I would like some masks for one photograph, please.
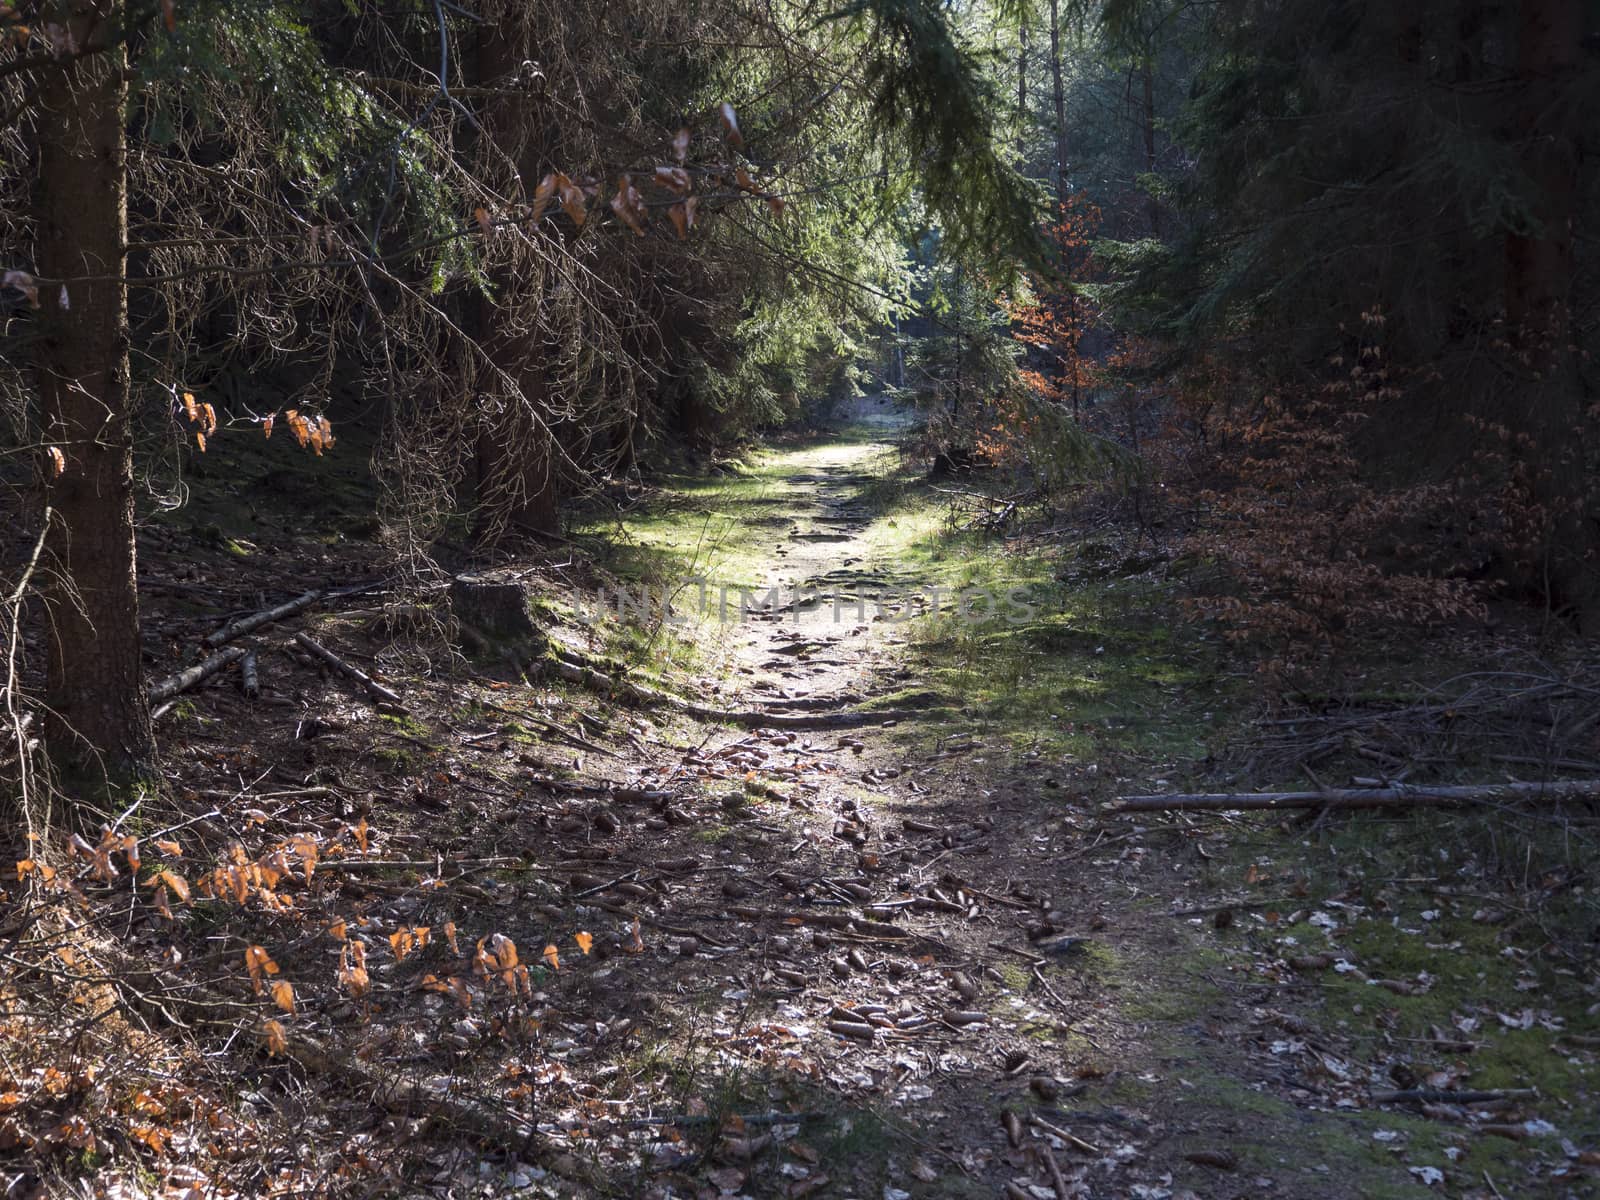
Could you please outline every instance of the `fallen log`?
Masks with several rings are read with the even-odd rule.
[[[1372,1102],[1381,1104],[1398,1103],[1443,1103],[1468,1105],[1491,1103],[1509,1099],[1530,1099],[1539,1096],[1537,1089],[1457,1090],[1430,1088],[1414,1088],[1399,1090],[1373,1092],[1370,1097]]]
[[[247,651],[244,647],[230,647],[184,670],[150,684],[148,690],[148,699],[153,704],[158,704],[175,696],[218,673],[234,662],[246,657]]]
[[[397,693],[376,681],[372,676],[344,660],[303,632],[295,634],[293,641],[339,672],[361,683],[372,696],[386,701],[398,707],[405,708],[404,701]]]
[[[328,593],[321,589],[316,589],[274,608],[257,612],[231,621],[204,637],[204,644],[214,648],[276,621],[296,614],[320,602]]]
[[[1561,780],[1544,782],[1518,782],[1453,786],[1428,786],[1397,784],[1382,787],[1270,793],[1172,794],[1119,796],[1118,812],[1185,810],[1268,810],[1314,808],[1361,809],[1458,806],[1456,805],[1600,799],[1600,780]]]
[[[260,697],[259,664],[257,651],[251,647],[243,656],[240,663],[240,685],[242,693],[248,698],[255,699]]]

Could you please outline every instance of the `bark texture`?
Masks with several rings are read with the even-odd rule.
[[[136,564],[128,319],[124,261],[127,221],[124,55],[112,48],[62,70],[41,70],[38,125],[39,161],[34,198],[39,276],[59,281],[41,289],[41,342],[35,364],[45,442],[62,449],[66,468],[57,476],[48,461],[43,466],[44,500],[57,514],[49,542],[54,561],[45,588],[49,648],[46,733],[56,765],[75,773],[101,768],[114,780],[148,767],[155,753],[149,711],[142,691]],[[75,13],[72,28],[81,46],[103,33],[102,13],[84,4]]]
[[[514,309],[527,298],[517,296],[512,278],[497,273],[494,296],[482,300],[480,318],[487,353],[502,375],[484,394],[485,413],[477,445],[479,539],[492,539],[508,529],[543,535],[560,534],[558,451],[550,424],[543,348],[529,321],[518,317]],[[493,102],[486,113],[485,130],[522,176],[525,186],[538,169],[537,98],[515,92]],[[507,4],[481,31],[477,60],[479,78],[488,85],[514,77],[523,59],[518,50],[522,17],[516,5]]]
[[[1514,140],[1532,200],[1531,225],[1506,236],[1506,309],[1514,346],[1528,377],[1521,388],[1508,389],[1508,425],[1528,434],[1526,463],[1534,497],[1547,512],[1547,544],[1531,582],[1588,633],[1600,628],[1600,519],[1586,510],[1586,435],[1590,437],[1572,349],[1571,306],[1579,183],[1579,148],[1570,94],[1583,68],[1584,0],[1520,0],[1517,22],[1517,78],[1519,98],[1514,111]]]

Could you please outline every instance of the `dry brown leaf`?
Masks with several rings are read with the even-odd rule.
[[[743,138],[739,128],[735,111],[731,103],[723,102],[719,109],[719,116],[728,141],[734,146],[739,147],[743,145]]]
[[[274,1003],[282,1010],[289,1013],[294,1013],[295,1007],[294,990],[292,984],[284,980],[277,980],[272,983],[271,992]]]
[[[281,1056],[287,1052],[287,1040],[285,1028],[280,1021],[273,1019],[264,1022],[262,1028],[269,1054],[275,1056]]]
[[[618,190],[610,202],[610,206],[619,219],[639,236],[644,236],[647,215],[640,193],[633,185],[629,175],[625,174],[619,177]]]
[[[680,194],[684,194],[690,191],[692,186],[691,178],[686,170],[679,166],[657,166],[654,171],[654,180],[657,184]]]

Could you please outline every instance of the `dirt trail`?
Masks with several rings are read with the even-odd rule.
[[[1543,1104],[1518,1100],[1542,1075],[1517,1046],[1460,1045],[1439,1027],[1481,1028],[1501,1000],[1485,993],[1483,964],[1455,959],[1464,941],[1431,943],[1423,931],[1448,908],[1456,938],[1476,944],[1471,909],[1395,880],[1364,885],[1332,851],[1258,821],[1117,814],[1114,795],[1164,786],[1163,774],[1194,769],[1160,754],[1052,755],[1042,724],[1081,718],[1064,692],[1057,711],[991,716],[965,695],[941,695],[911,618],[929,609],[932,571],[893,530],[899,509],[874,505],[891,429],[784,451],[778,491],[766,498],[758,576],[780,602],[715,630],[723,675],[698,684],[773,710],[928,704],[925,713],[836,735],[679,726],[683,756],[628,778],[651,785],[692,779],[722,806],[714,828],[669,825],[630,852],[656,862],[692,847],[698,868],[651,899],[651,919],[673,935],[650,964],[651,1023],[685,1054],[695,1086],[722,1096],[721,1110],[778,1119],[775,1141],[747,1159],[738,1138],[653,1160],[651,1195],[1137,1197],[1385,1197],[1585,1194],[1546,1117],[1575,1132],[1590,1125],[1581,1088]],[[1424,1079],[1451,1093],[1473,1079],[1510,1092],[1487,1112],[1459,1116],[1375,1098]],[[1529,950],[1489,938],[1488,955],[1525,961]],[[1098,657],[1104,647],[1074,630],[1076,652]],[[1498,1137],[1474,1132],[1500,1119]],[[736,494],[723,511],[744,514]]]
[[[865,440],[814,447],[809,453],[790,457],[793,470],[784,480],[773,523],[775,537],[759,575],[764,586],[743,595],[749,612],[739,612],[740,593],[717,598],[726,608],[724,656],[731,657],[737,671],[753,681],[747,699],[782,709],[789,700],[845,703],[884,687],[884,673],[897,669],[906,616],[922,607],[920,579],[873,551],[865,536],[877,517],[862,494],[873,482],[872,467],[893,449],[891,443]]]
[[[942,709],[928,718],[815,737],[705,729],[673,771],[747,786],[729,795],[725,826],[693,835],[714,858],[653,914],[683,958],[647,989],[671,999],[653,1014],[684,1044],[715,1046],[709,1073],[757,1108],[805,1108],[818,1118],[751,1162],[715,1150],[676,1178],[658,1178],[655,1195],[700,1194],[889,1196],[1326,1196],[1363,1194],[1365,1166],[1339,1166],[1337,1138],[1306,1153],[1312,1138],[1290,1107],[1254,1100],[1259,1063],[1239,1077],[1227,1036],[1260,1041],[1249,995],[1205,944],[1208,925],[1167,915],[1185,894],[1188,855],[1173,869],[1147,852],[1188,839],[1101,816],[1085,794],[1084,766],[1063,766],[1011,748],[1006,735]],[[721,629],[745,703],[827,707],[922,689],[903,617],[926,608],[916,573],[875,555],[871,530],[880,519],[865,499],[884,444],[857,439],[787,454],[783,492],[763,510],[774,535],[764,573],[782,600]],[[1400,1171],[1395,1194],[1416,1193]]]

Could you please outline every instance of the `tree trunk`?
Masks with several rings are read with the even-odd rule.
[[[524,286],[505,272],[495,272],[493,298],[483,298],[479,316],[486,352],[500,374],[485,394],[487,409],[478,439],[478,537],[490,542],[509,529],[544,535],[560,534],[558,451],[550,425],[544,353],[534,329],[536,300],[519,293]],[[514,94],[491,101],[485,115],[485,129],[525,182],[538,169],[535,97]],[[476,62],[480,79],[486,83],[510,77],[520,65],[521,8],[509,2],[483,29]]]
[[[1028,29],[1025,22],[1019,27],[1019,45],[1017,67],[1017,111],[1018,129],[1016,141],[1016,150],[1019,162],[1019,170],[1023,168],[1023,162],[1026,152],[1026,137],[1028,126],[1027,74],[1028,64]]]
[[[1595,431],[1586,430],[1582,396],[1570,343],[1575,221],[1578,207],[1578,146],[1571,119],[1551,119],[1550,113],[1563,111],[1562,93],[1573,87],[1581,68],[1584,0],[1522,0],[1517,15],[1517,74],[1520,92],[1514,112],[1516,150],[1534,195],[1534,228],[1509,232],[1506,238],[1506,310],[1513,343],[1530,377],[1524,390],[1510,397],[1509,424],[1529,435],[1526,458],[1535,498],[1545,511],[1547,545],[1535,571],[1552,604],[1572,614],[1586,631],[1600,625],[1600,524],[1586,509],[1585,442]]]
[[[1157,161],[1154,90],[1152,52],[1145,55],[1141,62],[1142,90],[1142,127],[1146,173],[1152,177],[1146,184],[1153,187]],[[1152,237],[1160,237],[1161,205],[1159,197],[1152,191],[1147,201],[1147,211]]]
[[[85,58],[69,69],[44,68],[39,75],[38,172],[33,199],[39,275],[65,281],[41,290],[41,343],[35,363],[44,440],[62,451],[66,468],[57,476],[48,461],[43,468],[43,499],[57,514],[49,545],[55,559],[44,588],[48,624],[47,739],[52,759],[71,775],[100,774],[107,784],[126,780],[152,764],[154,744],[148,706],[143,694],[137,593],[127,291],[124,280],[127,221],[124,53],[118,48]],[[79,46],[105,35],[103,25],[78,4],[70,21]]]
[[[1059,7],[1058,0],[1050,0],[1051,40],[1051,62],[1055,131],[1055,163],[1054,180],[1057,203],[1061,208],[1065,206],[1068,194],[1067,171],[1067,155],[1068,145],[1065,121],[1065,105],[1060,38]]]
[[[514,389],[499,381],[485,399],[491,410],[485,414],[476,447],[478,486],[476,532],[479,540],[492,542],[509,530],[540,535],[560,534],[559,490],[554,451],[555,439],[545,418],[543,371],[530,360],[532,339],[490,332],[485,348],[492,361],[517,383]],[[499,314],[492,300],[484,300],[484,327],[492,330]]]
[[[1056,165],[1054,180],[1057,204],[1057,223],[1064,227],[1067,223],[1067,208],[1070,192],[1067,174],[1068,142],[1065,121],[1065,102],[1058,5],[1058,0],[1050,0],[1051,29],[1051,68],[1055,122],[1055,143]],[[1071,281],[1074,256],[1069,246],[1063,245],[1061,249],[1061,268],[1066,294],[1067,322],[1072,345],[1071,381],[1070,390],[1074,420],[1081,419],[1081,385],[1077,349],[1080,338],[1078,300]],[[1058,363],[1059,374],[1066,375],[1066,363]]]

